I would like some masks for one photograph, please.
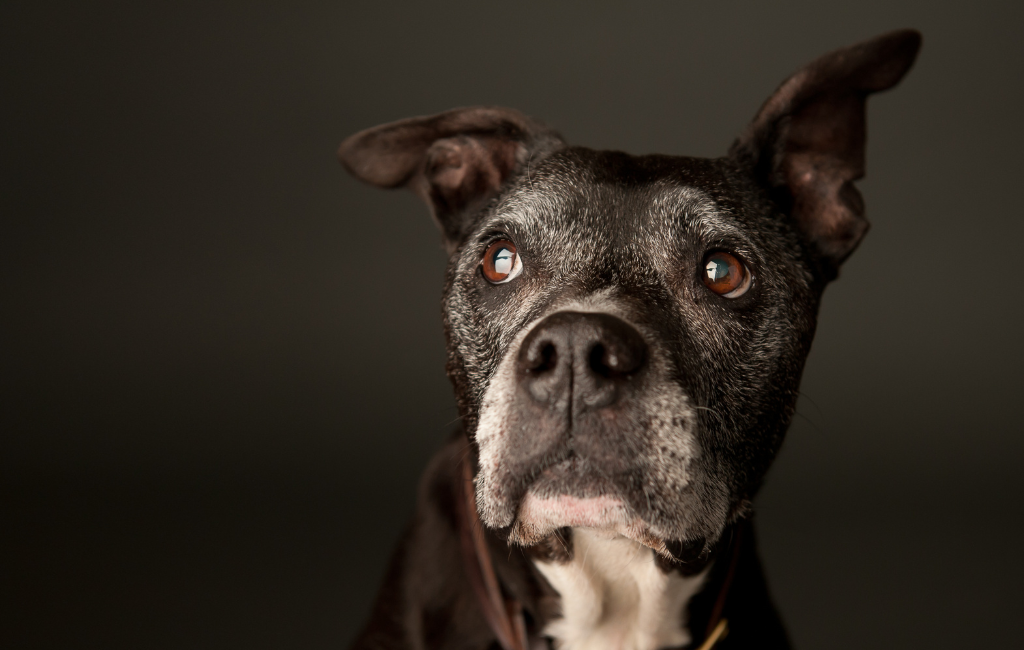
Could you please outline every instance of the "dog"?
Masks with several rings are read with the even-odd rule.
[[[411,189],[428,204],[450,259],[442,299],[448,366],[462,427],[431,461],[422,481],[416,515],[395,554],[368,623],[353,645],[356,649],[653,650],[664,648],[784,648],[790,645],[765,583],[750,522],[751,503],[791,421],[823,291],[869,229],[855,181],[864,175],[866,96],[893,87],[913,65],[922,38],[906,29],[826,54],[784,81],[722,158],[708,159],[601,151],[568,145],[555,130],[512,109],[474,106],[388,124],[357,133],[341,143],[340,160],[352,175],[376,187]]]

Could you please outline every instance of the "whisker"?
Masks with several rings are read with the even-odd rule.
[[[805,421],[812,426],[815,431],[820,434],[824,434],[825,430],[815,422],[805,415],[798,410],[794,410],[794,415],[801,417]]]
[[[824,418],[825,416],[824,412],[816,402],[807,394],[803,392],[798,390],[798,395],[802,398],[806,400],[817,410],[819,415]]]
[[[460,415],[445,424],[442,428],[446,428],[459,421],[463,419],[466,416]]]

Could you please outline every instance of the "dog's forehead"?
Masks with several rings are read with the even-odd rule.
[[[742,226],[732,211],[724,208],[719,200],[725,182],[711,160],[665,156],[633,156],[622,153],[573,148],[554,155],[525,172],[479,227],[480,234],[501,231],[513,235],[524,249],[555,256],[566,265],[613,257],[626,261],[643,258],[648,262],[675,258],[682,246],[728,240],[733,246],[748,243]]]

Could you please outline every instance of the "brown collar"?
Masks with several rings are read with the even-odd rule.
[[[483,614],[503,650],[528,650],[529,646],[522,607],[518,600],[503,595],[494,570],[483,527],[478,515],[472,472],[467,454],[461,462],[461,489],[456,490],[457,517],[463,562],[467,577],[476,595]],[[732,544],[733,549],[729,567],[715,603],[706,631],[704,642],[695,650],[710,650],[728,634],[727,620],[722,616],[728,594],[738,562],[742,528],[740,526]]]

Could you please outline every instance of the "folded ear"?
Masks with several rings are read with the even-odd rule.
[[[512,109],[496,107],[469,107],[449,111],[432,116],[412,118],[364,130],[346,139],[340,146],[339,157],[346,169],[360,180],[384,188],[408,187],[428,203],[450,249],[454,249],[468,230],[474,211],[499,192],[502,186],[530,160],[547,154],[564,146],[564,142],[556,132]]]
[[[914,30],[901,30],[828,54],[808,65],[785,81],[766,102],[752,122],[731,147],[730,155],[770,189],[776,201],[790,213],[807,239],[820,255],[825,273],[833,277],[840,263],[854,250],[870,226],[863,215],[863,199],[852,182],[863,177],[866,133],[865,110],[867,95],[893,87],[910,68],[920,47],[921,35]]]

